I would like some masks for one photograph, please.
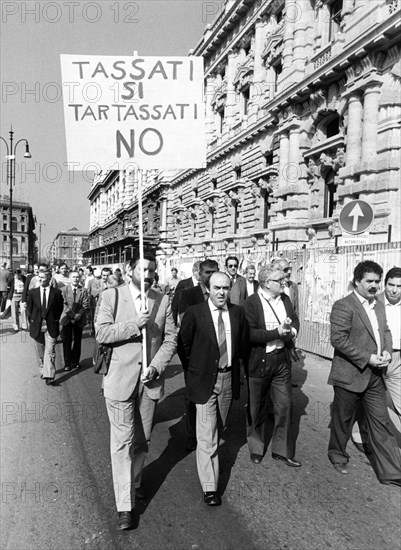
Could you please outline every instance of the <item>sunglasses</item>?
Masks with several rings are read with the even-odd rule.
[[[228,267],[231,268],[236,268],[237,270],[238,266],[235,264],[228,264]]]
[[[279,278],[281,279],[276,280],[278,279],[269,279],[269,281],[280,283],[284,282],[285,279],[283,278]]]

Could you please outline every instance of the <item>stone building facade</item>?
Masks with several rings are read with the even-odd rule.
[[[35,220],[32,209],[29,203],[20,201],[12,200],[12,249],[13,269],[20,268],[27,270],[37,259],[37,253],[35,229]],[[0,251],[0,264],[6,262],[9,266],[10,256],[10,200],[8,196],[2,196],[0,199],[0,213],[1,221],[0,240],[1,244]]]
[[[270,0],[256,1],[238,0],[225,3],[220,16],[205,29],[203,36],[190,55],[203,56],[205,61],[207,164],[205,169],[180,171],[172,179],[169,194],[167,231],[169,254],[160,256],[174,264],[189,263],[200,257],[213,256],[221,259],[233,252],[246,261],[256,261],[278,251],[315,246],[335,246],[341,244],[341,230],[338,223],[339,212],[344,205],[357,197],[372,204],[375,220],[369,231],[370,243],[401,241],[400,215],[400,93],[401,85],[400,45],[397,41],[400,18],[399,0]]]
[[[239,255],[243,267],[247,262],[258,263],[278,252],[318,246],[333,248],[341,244],[341,231],[338,221],[341,208],[353,199],[363,199],[371,204],[375,217],[369,232],[369,242],[374,243],[401,241],[400,207],[401,83],[400,45],[398,38],[401,11],[399,0],[226,0],[218,17],[206,27],[202,37],[189,55],[204,57],[207,154],[207,167],[166,173],[111,172],[97,176],[90,193],[91,213],[88,259],[95,264],[125,262],[137,244],[138,205],[136,195],[137,177],[143,178],[144,235],[157,249],[160,271],[175,266],[188,274],[193,261],[211,256],[221,261],[229,254]]]
[[[71,268],[74,266],[80,266],[84,265],[84,252],[87,248],[88,234],[87,232],[83,232],[75,227],[68,230],[58,232],[50,247],[48,260],[52,263],[66,263]]]

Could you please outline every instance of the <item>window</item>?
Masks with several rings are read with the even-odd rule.
[[[241,176],[241,166],[234,168],[234,180],[236,181],[240,180]]]
[[[340,31],[342,18],[343,0],[334,0],[330,6],[330,16],[329,37],[329,41],[333,40],[336,34]]]
[[[25,225],[21,225],[21,232],[25,232],[26,228],[25,230]]]
[[[7,240],[7,236],[5,235],[3,235],[3,242],[6,242]]]
[[[223,133],[224,123],[224,109],[223,109],[219,111],[218,116],[219,117],[218,124],[218,133],[221,135]]]
[[[263,219],[263,229],[267,229],[270,222],[270,210],[269,197],[269,193],[266,192],[264,195],[264,200]]]
[[[245,117],[248,113],[249,108],[250,92],[250,88],[248,87],[247,89],[242,92],[242,113]]]
[[[235,201],[235,203],[233,207],[233,230],[234,234],[237,234],[238,228],[239,227],[238,220],[238,205]]]
[[[13,254],[18,254],[18,240],[15,238],[13,238],[12,244]]]
[[[326,130],[326,137],[328,138],[334,136],[338,134],[340,130],[339,125],[339,117],[337,117],[327,123]]]
[[[7,221],[7,215],[3,215],[3,221]]]
[[[278,88],[278,80],[279,76],[282,72],[282,66],[281,62],[280,62],[273,66],[273,68],[275,75],[275,82],[274,91],[277,92]]]
[[[6,231],[7,229],[7,223],[3,223],[3,230]]]
[[[16,219],[16,217],[12,217],[12,230],[14,231],[18,231],[17,217]]]
[[[25,243],[26,241],[25,237],[21,237],[21,243]]]

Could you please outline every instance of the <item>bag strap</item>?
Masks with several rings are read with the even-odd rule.
[[[118,302],[118,298],[119,294],[117,288],[115,288],[115,300],[113,316],[114,321],[115,321],[117,312]]]
[[[273,312],[279,324],[280,326],[281,324],[281,322],[277,315],[275,310],[271,304],[269,300],[266,300],[268,304]]]

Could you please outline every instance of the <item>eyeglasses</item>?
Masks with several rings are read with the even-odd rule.
[[[236,269],[238,268],[237,264],[228,264],[229,269],[230,268],[234,268]]]
[[[286,267],[288,268],[284,268],[283,271],[284,273],[285,271],[285,273],[290,271],[293,269],[290,267]]]
[[[281,279],[276,280],[278,279],[269,279],[269,281],[281,283],[284,282],[285,278],[279,278]]]

